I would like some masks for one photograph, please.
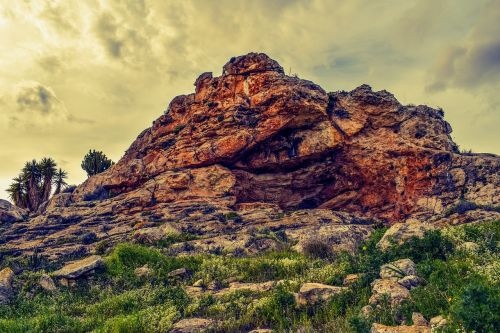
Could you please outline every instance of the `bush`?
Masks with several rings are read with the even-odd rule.
[[[452,305],[450,311],[452,318],[456,321],[462,324],[467,331],[484,332],[500,332],[500,288],[498,285],[494,286],[489,286],[482,282],[478,282],[474,281],[466,286],[463,292]]]
[[[321,239],[315,238],[314,239],[310,239],[305,242],[303,246],[303,250],[304,254],[311,258],[320,259],[333,258],[333,251],[331,246],[325,241]]]
[[[257,314],[263,319],[265,323],[281,331],[289,329],[292,324],[292,320],[295,307],[295,299],[292,293],[288,292],[284,284],[279,284],[271,296],[257,310]]]

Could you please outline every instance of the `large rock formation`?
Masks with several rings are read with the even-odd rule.
[[[499,156],[487,154],[460,154],[450,136],[451,127],[443,118],[443,112],[426,106],[403,106],[387,91],[375,92],[365,84],[349,92],[327,92],[312,82],[286,75],[279,64],[264,54],[250,54],[230,59],[219,78],[205,72],[195,81],[195,93],[174,98],[165,113],[139,135],[120,161],[107,171],[90,178],[73,192],[59,195],[53,198],[42,215],[6,229],[3,236],[9,251],[29,251],[38,248],[55,256],[94,249],[93,241],[103,239],[114,241],[126,239],[135,229],[153,227],[167,222],[181,232],[198,235],[199,239],[191,241],[188,249],[211,250],[220,247],[235,250],[279,246],[272,241],[263,242],[261,237],[253,237],[256,229],[276,231],[286,229],[286,234],[300,242],[307,235],[320,235],[336,246],[351,249],[371,231],[368,220],[378,219],[387,223],[403,222],[409,218],[443,223],[450,220],[454,223],[496,217],[500,215],[490,208],[499,204]],[[474,203],[474,214],[457,214],[451,209],[461,200]]]

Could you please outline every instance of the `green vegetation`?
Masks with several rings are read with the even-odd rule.
[[[108,159],[106,155],[103,152],[94,150],[89,150],[89,152],[85,155],[81,165],[82,169],[86,172],[88,177],[95,175],[104,171],[111,167],[114,163],[112,160]]]
[[[37,210],[41,205],[49,199],[53,191],[53,184],[55,187],[54,195],[60,193],[67,185],[66,181],[67,173],[61,169],[57,169],[57,163],[51,158],[42,158],[40,162],[34,160],[27,162],[18,176],[14,178],[12,183],[7,190],[12,201],[16,206],[27,209],[32,212]]]
[[[500,221],[486,223],[462,226],[427,233],[423,239],[412,239],[405,244],[382,251],[375,246],[386,229],[379,229],[360,248],[357,254],[342,253],[333,255],[316,244],[312,248],[311,255],[303,255],[285,248],[279,252],[269,252],[253,257],[239,257],[208,255],[186,256],[166,256],[163,249],[130,244],[118,244],[106,258],[106,269],[91,280],[80,282],[76,288],[59,287],[59,291],[51,294],[42,290],[36,282],[43,271],[32,272],[26,271],[16,278],[17,295],[10,306],[0,306],[0,332],[148,332],[167,331],[179,318],[200,317],[217,319],[217,332],[240,332],[259,327],[268,327],[280,332],[295,331],[300,328],[305,332],[368,332],[373,321],[393,326],[402,321],[411,324],[411,312],[420,312],[428,319],[441,314],[448,318],[448,326],[443,328],[443,332],[500,332],[500,289],[499,262]],[[402,258],[411,258],[417,265],[418,273],[427,283],[411,290],[412,299],[395,308],[383,303],[368,319],[359,316],[360,309],[367,304],[371,293],[370,283],[377,278],[382,264]],[[347,291],[322,304],[297,307],[294,294],[303,282],[317,282],[340,286],[346,274],[363,273],[362,278],[349,287]],[[243,282],[286,281],[269,291],[233,291],[217,297],[207,294],[197,298],[189,297],[184,288],[200,280],[203,287],[225,288],[232,279]],[[181,278],[169,277],[168,272],[181,267],[187,268],[188,276]],[[153,273],[147,276],[137,277],[134,270],[147,264]]]

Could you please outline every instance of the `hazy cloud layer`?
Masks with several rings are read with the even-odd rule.
[[[426,104],[443,107],[453,128],[456,140],[463,148],[500,153],[499,136],[500,40],[498,33],[500,2],[491,0],[383,1],[355,0],[351,1],[311,0],[278,1],[198,0],[171,1],[159,0],[128,1],[110,0],[64,1],[18,1],[0,0],[0,139],[3,144],[0,155],[5,162],[0,169],[0,197],[6,197],[3,189],[26,160],[47,155],[64,162],[73,182],[81,182],[85,176],[79,166],[82,156],[91,148],[103,150],[116,161],[138,133],[158,117],[173,97],[193,90],[193,83],[200,72],[209,71],[220,74],[222,65],[231,57],[253,51],[263,51],[278,60],[287,71],[317,82],[328,90],[350,90],[363,83],[391,91],[404,103]]]

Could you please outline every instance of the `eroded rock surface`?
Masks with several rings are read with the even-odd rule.
[[[134,232],[153,243],[164,238],[164,229],[146,230],[168,224],[181,233],[188,233],[196,237],[178,247],[179,252],[227,250],[237,252],[254,253],[278,247],[283,240],[272,234],[281,230],[300,247],[307,237],[320,234],[335,249],[352,249],[372,231],[372,220],[391,224],[408,220],[429,221],[440,226],[450,220],[457,224],[500,217],[500,213],[489,208],[500,205],[499,156],[487,154],[460,154],[450,135],[452,127],[444,120],[442,111],[425,106],[404,106],[388,91],[374,91],[365,84],[349,92],[327,92],[313,82],[286,75],[278,63],[263,54],[252,53],[231,59],[224,67],[221,77],[204,72],[196,81],[194,93],[178,96],[171,101],[167,111],[142,132],[118,162],[107,171],[89,178],[73,192],[57,195],[47,204],[44,213],[31,219],[16,218],[16,223],[0,223],[1,241],[5,253],[20,254],[37,251],[52,258],[91,254],[102,240],[109,244],[130,239]],[[461,199],[475,203],[474,209],[457,213],[451,210]],[[254,234],[266,229],[269,237]]]
[[[79,260],[68,263],[61,269],[53,273],[55,277],[69,279],[76,279],[83,276],[90,274],[95,270],[103,266],[104,262],[100,256],[95,255]]]
[[[347,290],[347,288],[345,287],[332,286],[319,283],[304,283],[301,287],[297,295],[297,304],[302,305],[310,304],[314,304],[327,301],[336,295],[338,295]]]
[[[8,303],[13,295],[13,289],[12,284],[14,276],[14,272],[9,268],[8,267],[3,269],[0,272],[0,305]]]

